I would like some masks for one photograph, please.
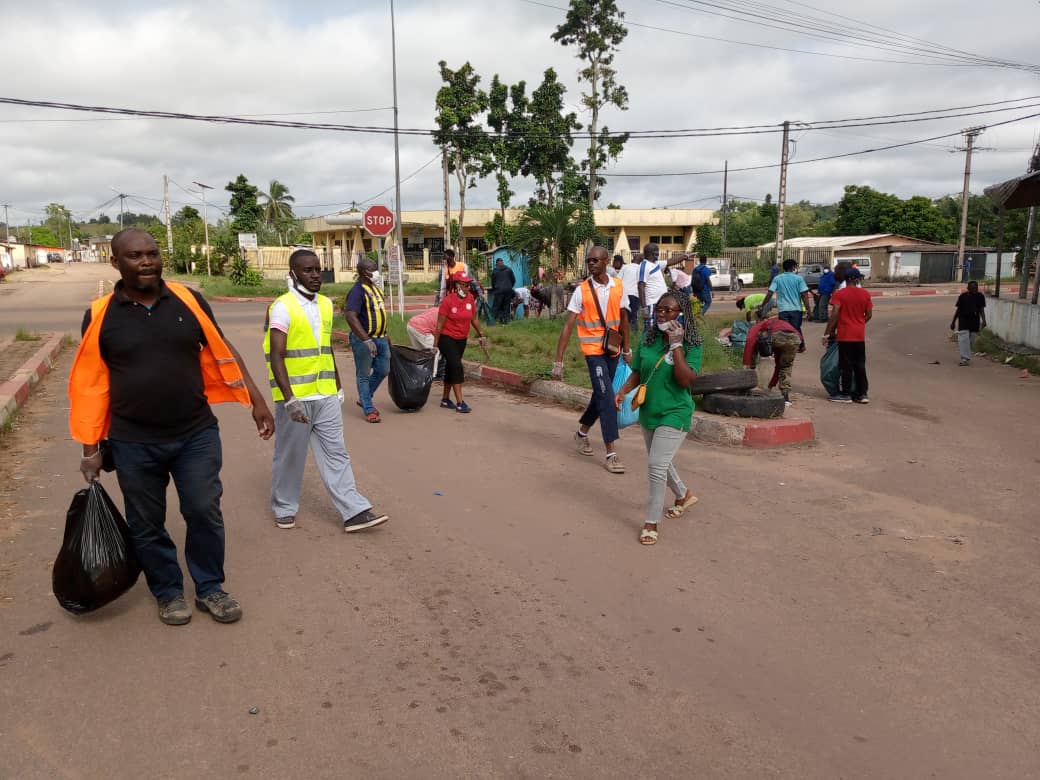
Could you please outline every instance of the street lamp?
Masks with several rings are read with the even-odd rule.
[[[214,188],[197,181],[192,182],[201,189],[204,206],[204,222],[205,250],[207,265],[207,275],[211,277],[210,249],[208,235],[208,205],[206,195],[206,190]]]

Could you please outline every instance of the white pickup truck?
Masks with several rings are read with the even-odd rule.
[[[713,290],[720,290],[727,289],[733,292],[739,292],[744,286],[751,285],[754,280],[754,273],[750,271],[733,274],[731,260],[724,258],[709,258],[708,265],[714,272],[710,279]]]

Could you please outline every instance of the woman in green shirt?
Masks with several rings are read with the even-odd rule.
[[[702,344],[692,312],[689,296],[681,291],[670,291],[661,297],[654,308],[654,327],[648,331],[632,359],[632,374],[616,396],[615,402],[619,409],[625,395],[641,384],[646,383],[645,399],[639,410],[639,419],[648,453],[649,496],[646,522],[638,538],[643,545],[656,544],[658,537],[657,524],[665,504],[665,485],[676,495],[676,503],[665,512],[668,518],[677,518],[697,500],[681,480],[672,462],[690,429],[694,405],[689,389],[701,365]]]

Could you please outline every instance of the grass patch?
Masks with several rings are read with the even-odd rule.
[[[238,297],[249,298],[281,296],[288,289],[283,281],[266,279],[260,285],[235,285],[229,278],[221,276],[206,276],[165,273],[165,278],[176,281],[189,282],[197,286],[207,299],[218,297]],[[327,283],[323,284],[321,293],[333,299],[337,304],[341,303],[354,282]],[[434,294],[437,289],[436,283],[417,282],[405,285],[405,295],[417,295]],[[395,287],[394,294],[396,303],[397,291]]]
[[[4,439],[7,436],[14,430],[18,414],[18,410],[16,410],[6,418],[0,426],[0,440]]]
[[[14,338],[15,341],[28,342],[38,341],[42,338],[39,333],[27,331],[23,328],[18,328]]]
[[[518,373],[528,382],[537,379],[549,379],[563,319],[530,318],[503,325],[484,326],[490,341],[490,359],[486,360],[474,338],[467,345],[466,358]],[[717,343],[715,338],[720,328],[730,325],[733,318],[726,315],[709,315],[705,320],[703,331],[704,350],[702,364],[703,373],[739,368],[741,356]],[[591,385],[584,357],[580,350],[575,331],[571,338],[564,356],[565,382],[588,389]],[[391,339],[394,343],[410,344],[404,323],[398,315],[390,318],[389,330]],[[344,317],[337,315],[333,323],[334,330],[349,331]]]
[[[1021,369],[1025,369],[1034,375],[1040,375],[1040,355],[1020,354],[1011,350],[1010,346],[999,337],[988,329],[983,329],[979,334],[976,344],[976,350],[985,353],[1001,362]]]

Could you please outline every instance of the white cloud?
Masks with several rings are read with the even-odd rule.
[[[100,2],[84,6],[45,2],[5,9],[5,55],[11,74],[0,91],[12,97],[202,113],[245,114],[379,108],[391,105],[389,21],[385,4],[307,3],[302,11],[277,2],[178,3]],[[8,151],[0,183],[0,201],[30,212],[57,200],[82,213],[112,196],[110,187],[151,200],[160,196],[163,172],[185,186],[195,179],[215,186],[213,201],[227,205],[223,185],[242,172],[259,187],[276,178],[288,184],[305,214],[332,211],[330,205],[369,198],[394,184],[391,136],[212,125],[168,120],[28,122],[8,120],[95,119],[99,116],[0,106],[0,144]],[[703,127],[876,115],[993,101],[1040,93],[1036,77],[1012,70],[891,65],[810,56],[708,41],[633,27],[616,63],[631,96],[631,111],[605,116],[611,129]],[[576,59],[548,38],[563,13],[516,0],[456,2],[398,2],[397,15],[401,127],[431,127],[440,58],[455,66],[469,59],[487,83],[496,71],[508,82],[525,79],[533,90],[547,66],[555,67],[577,104]],[[1030,0],[1010,0],[987,7],[983,26],[977,5],[963,0],[875,1],[869,4],[833,0],[826,9],[983,54],[1030,61],[1039,7]],[[959,191],[964,156],[946,151],[959,143],[951,141],[791,168],[789,199],[836,200],[845,184],[867,184],[905,196]],[[777,162],[779,135],[631,141],[613,172],[662,172],[718,169],[727,158],[732,169]],[[858,49],[682,10],[673,4],[624,2],[629,21],[716,37],[878,58],[892,56],[876,47]],[[951,132],[966,126],[1013,117],[1024,111],[935,122],[798,134],[796,161]],[[721,194],[721,175],[689,177],[611,178],[603,199],[629,206],[662,206]],[[974,189],[1023,172],[1039,119],[987,131],[975,166]],[[437,208],[441,199],[441,174],[436,162],[403,186],[404,208]],[[769,170],[731,174],[730,192],[754,198],[776,190],[778,172]],[[401,138],[401,175],[417,170],[437,153],[428,138]],[[390,111],[298,117],[362,125],[391,125]],[[494,186],[489,180],[468,195],[469,206],[493,206]],[[526,198],[531,185],[517,180],[518,201]],[[790,11],[802,7],[786,0],[769,0]],[[192,198],[174,187],[172,199],[185,203]]]

